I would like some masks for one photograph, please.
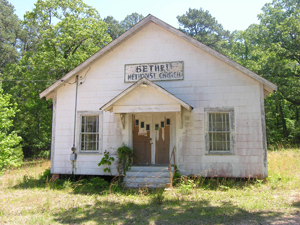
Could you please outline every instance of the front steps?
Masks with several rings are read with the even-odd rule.
[[[124,179],[124,185],[125,187],[134,188],[144,187],[155,188],[164,187],[168,184],[170,183],[170,173],[167,166],[132,166],[130,170],[126,172],[126,176]],[[172,167],[172,171],[174,171],[174,167]]]

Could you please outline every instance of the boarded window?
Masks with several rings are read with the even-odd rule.
[[[82,116],[81,125],[81,135],[80,133],[81,139],[81,150],[84,151],[98,151],[99,149],[99,116]]]

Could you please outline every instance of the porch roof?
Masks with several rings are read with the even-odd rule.
[[[146,78],[142,78],[133,84],[101,107],[100,110],[113,112],[116,113],[127,113],[150,112],[181,112],[182,107],[189,111],[190,111],[194,108],[192,106],[175,96],[160,86],[154,83]]]

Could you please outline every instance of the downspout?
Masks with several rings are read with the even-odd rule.
[[[72,174],[74,179],[75,177],[75,165],[76,159],[77,157],[75,143],[76,145],[76,135],[77,119],[77,104],[78,88],[78,74],[75,79],[76,87],[75,100],[75,104],[74,121],[74,126],[73,143],[73,147],[71,148],[72,154],[70,155],[70,159],[72,162]]]

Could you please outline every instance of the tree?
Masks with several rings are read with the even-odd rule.
[[[10,104],[10,95],[4,94],[0,83],[0,141],[0,174],[9,166],[17,167],[21,165],[23,157],[22,149],[20,145],[21,137],[18,136],[16,132],[12,131],[13,123],[13,119],[17,110],[16,104]]]
[[[25,14],[25,27],[36,27],[39,42],[37,46],[37,51],[31,63],[33,67],[43,65],[43,68],[36,68],[38,73],[44,78],[58,79],[63,75],[68,72],[97,51],[111,41],[110,37],[105,31],[107,27],[106,23],[101,20],[97,11],[93,8],[85,4],[80,0],[69,1],[67,0],[58,1],[54,0],[45,0],[47,1],[38,0],[33,11]],[[57,21],[57,23],[53,25],[53,21]]]
[[[110,35],[113,40],[120,36],[122,34],[126,31],[132,27],[137,23],[144,19],[144,16],[140,14],[136,13],[132,13],[132,14],[126,16],[124,20],[120,22],[119,22],[111,16],[107,16],[104,20],[108,25],[107,33]]]
[[[14,126],[19,132],[23,139],[22,143],[25,157],[31,156],[37,153],[41,150],[46,150],[50,149],[51,133],[52,102],[39,99],[39,93],[55,81],[59,79],[112,40],[106,32],[107,27],[106,23],[101,20],[97,11],[93,8],[85,4],[80,0],[75,0],[71,1],[67,0],[38,0],[34,8],[31,12],[27,12],[24,17],[24,29],[30,30],[30,35],[27,39],[22,57],[19,62],[8,67],[4,75],[5,79],[22,80],[25,82],[5,83],[5,90],[13,95],[13,99],[18,103],[20,110],[16,115]]]
[[[204,11],[201,7],[198,11],[198,9],[193,9],[189,8],[185,15],[177,16],[180,26],[180,30],[197,40],[210,47],[222,53],[227,54],[227,52],[230,48],[229,44],[231,39],[231,35],[229,31],[223,29],[222,25],[218,23],[218,21],[213,17],[211,15],[208,11]]]
[[[262,9],[264,13],[259,15],[260,23],[261,36],[263,39],[264,49],[268,54],[267,61],[269,65],[264,67],[264,70],[268,73],[273,73],[272,80],[279,85],[279,90],[282,94],[283,98],[295,105],[300,105],[300,65],[299,67],[300,59],[300,0],[274,0],[273,2],[265,5]]]
[[[267,4],[262,8],[263,13],[259,15],[260,23],[251,25],[247,30],[236,34],[236,38],[231,50],[230,56],[235,60],[257,73],[278,85],[278,91],[266,100],[266,115],[268,139],[269,143],[281,142],[284,141],[296,143],[300,143],[300,132],[298,128],[300,125],[299,119],[300,101],[300,76],[299,72],[300,54],[300,0],[276,0]]]
[[[129,29],[139,22],[143,19],[144,19],[144,16],[141,14],[139,14],[135,12],[136,13],[133,13],[125,17],[125,18],[122,22],[121,20],[121,24],[123,28],[124,30],[125,28],[125,31]]]
[[[17,50],[18,42],[18,36],[20,35],[21,29],[21,22],[18,18],[16,14],[14,14],[14,7],[6,0],[0,0],[0,56],[0,73],[3,73],[3,71],[5,67],[8,63],[15,63],[19,57],[19,54]]]
[[[107,23],[108,27],[107,32],[113,40],[120,36],[122,34],[126,31],[124,27],[115,19],[111,16],[108,16],[102,20]]]

